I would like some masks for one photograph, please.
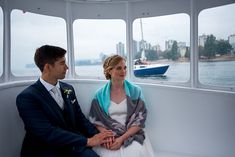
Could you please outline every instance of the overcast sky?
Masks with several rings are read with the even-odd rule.
[[[24,67],[25,63],[33,63],[33,56],[36,48],[44,44],[48,44],[57,45],[67,49],[66,36],[66,28],[65,21],[59,18],[42,16],[16,10],[12,12],[12,29],[11,31],[12,35],[11,39],[12,43],[12,57],[13,67]],[[116,44],[119,42],[126,43],[126,30],[125,22],[120,20],[114,20],[110,21],[104,20],[100,22],[92,20],[78,20],[74,22],[74,51],[76,56],[75,59],[87,59],[89,58],[94,59],[98,58],[101,52],[108,54],[116,52]],[[171,39],[184,42],[189,46],[190,36],[190,17],[186,14],[175,14],[177,15],[172,15],[142,19],[143,24],[144,40],[145,40],[153,45],[159,44],[163,51],[165,46],[165,40],[169,40]],[[230,34],[235,34],[235,4],[227,6],[204,10],[199,15],[199,35],[204,34],[213,34],[220,39],[227,39]],[[138,41],[141,40],[140,27],[139,19],[133,22],[133,39]],[[0,20],[0,36],[2,36],[2,18]],[[0,17],[2,17],[2,12],[0,10]],[[0,40],[2,48],[2,37]],[[2,58],[1,54],[0,60]]]

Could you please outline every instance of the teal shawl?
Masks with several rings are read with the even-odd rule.
[[[109,81],[106,85],[97,91],[95,95],[95,99],[97,99],[101,108],[105,111],[106,114],[110,114],[108,113],[108,109],[110,105],[110,91],[111,81]],[[126,94],[126,96],[130,97],[131,99],[136,100],[140,98],[140,99],[144,101],[144,98],[141,91],[140,87],[129,82],[130,81],[125,80],[124,82],[124,86]]]

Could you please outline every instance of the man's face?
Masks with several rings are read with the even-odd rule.
[[[64,79],[68,68],[67,64],[66,66],[66,61],[65,57],[64,57],[57,59],[57,61],[53,64],[55,65],[49,65],[49,71],[51,76],[56,79]]]

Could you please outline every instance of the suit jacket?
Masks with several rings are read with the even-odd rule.
[[[72,86],[63,82],[59,82],[65,108],[64,111],[61,109],[51,95],[38,79],[38,81],[27,88],[18,95],[16,101],[17,106],[20,116],[24,123],[26,132],[22,147],[21,154],[23,156],[32,156],[36,153],[51,151],[59,152],[76,151],[82,151],[86,146],[87,142],[87,138],[91,137],[99,132],[86,118],[82,112],[80,107],[76,98],[75,92]]]

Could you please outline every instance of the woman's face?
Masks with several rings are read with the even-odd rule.
[[[126,76],[126,67],[127,69],[126,64],[127,63],[123,60],[122,60],[111,70],[109,71],[111,72],[109,72],[111,76],[111,80],[115,80],[120,81],[124,80]]]

